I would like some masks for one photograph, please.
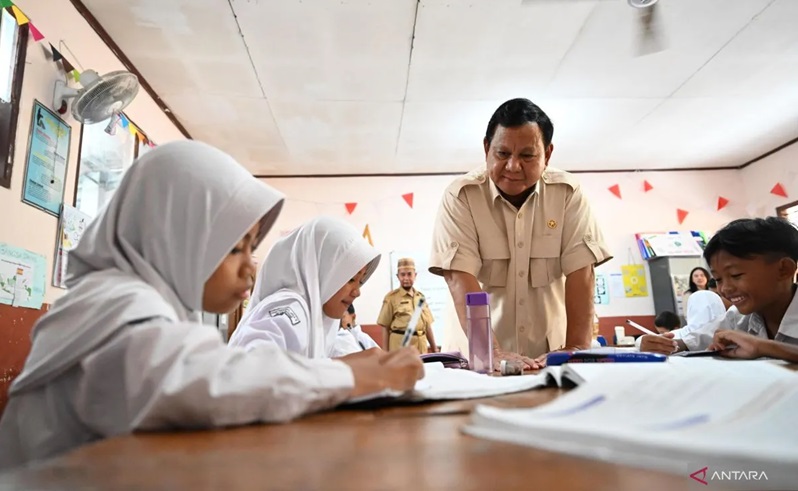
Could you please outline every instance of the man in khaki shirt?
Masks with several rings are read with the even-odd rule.
[[[487,165],[455,180],[445,191],[435,225],[429,272],[444,276],[454,300],[461,326],[465,329],[465,298],[467,292],[486,291],[490,296],[494,335],[494,366],[502,360],[522,360],[530,369],[544,366],[546,352],[561,349],[584,349],[590,347],[594,308],[594,267],[610,259],[601,233],[576,179],[570,173],[547,167],[552,153],[553,124],[541,109],[527,99],[513,99],[502,104],[491,117],[483,143]]]
[[[413,288],[416,277],[415,265],[413,259],[403,258],[398,260],[397,277],[400,282],[400,287],[388,293],[384,298],[383,304],[377,321],[384,329],[385,346],[389,352],[401,348],[401,342],[410,319],[419,301],[424,295]],[[432,330],[433,316],[426,301],[423,306],[416,333],[411,339],[410,346],[415,346],[421,354],[429,352],[427,345],[429,341],[429,351],[436,352],[437,348]]]

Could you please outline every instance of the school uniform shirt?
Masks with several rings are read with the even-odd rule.
[[[362,331],[360,325],[349,328],[339,328],[337,334],[333,351],[333,357],[339,357],[373,348],[379,348],[379,346],[369,335]]]
[[[354,227],[341,219],[321,216],[306,223],[275,243],[264,261],[253,292],[253,296],[242,319],[230,339],[230,345],[247,348],[259,344],[270,342],[290,351],[311,358],[331,358],[341,319],[331,319],[323,311],[324,304],[365,267],[364,283],[372,275],[380,260],[380,253],[368,244]]]
[[[726,310],[720,295],[708,290],[695,291],[691,296],[691,301],[686,312],[687,326],[671,331],[674,335],[674,339],[681,339],[689,351],[698,351],[708,347],[720,322],[726,314]],[[636,346],[639,350],[642,340],[642,336],[636,339]]]
[[[490,298],[493,329],[502,349],[533,357],[564,345],[567,325],[565,306],[565,276],[584,267],[601,264],[611,259],[597,223],[576,179],[569,173],[548,167],[526,201],[518,210],[501,196],[485,169],[477,170],[455,180],[444,193],[434,229],[429,271],[440,276],[446,270],[462,271],[474,275]]]
[[[283,422],[311,411],[329,408],[345,400],[355,384],[348,365],[333,360],[311,360],[282,351],[276,346],[263,346],[250,352],[225,346],[217,329],[200,324],[204,283],[245,233],[260,220],[262,236],[274,224],[284,197],[258,180],[226,154],[208,145],[189,140],[165,144],[146,154],[130,167],[108,205],[88,228],[70,257],[66,281],[69,289],[34,326],[32,347],[23,370],[10,387],[10,399],[0,422],[0,470],[57,455],[86,443],[139,430],[219,427],[257,422]]]

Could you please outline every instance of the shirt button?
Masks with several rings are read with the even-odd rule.
[[[519,329],[519,332],[523,333],[525,331],[525,327],[523,326],[519,326],[518,331]]]
[[[519,247],[517,248],[523,248],[524,244],[523,242],[518,242],[517,246]]]
[[[524,305],[525,301],[524,302],[524,298],[520,298],[518,303],[520,304],[518,305]]]
[[[450,247],[457,247],[457,242],[452,241],[450,245],[452,246]]]
[[[588,233],[588,234],[585,235],[585,239],[589,241],[592,240],[592,235]]]
[[[519,212],[517,216],[518,219],[522,219],[523,217],[523,212]]]
[[[518,274],[519,277],[523,277],[525,274],[526,273],[522,270],[523,271],[519,271]]]

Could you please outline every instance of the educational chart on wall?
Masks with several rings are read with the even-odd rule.
[[[58,217],[63,200],[71,135],[71,127],[51,111],[38,101],[34,101],[25,174],[22,193],[22,201]]]
[[[46,260],[44,256],[0,242],[0,303],[20,307],[40,309],[44,299],[46,277]]]
[[[607,275],[601,274],[595,274],[594,304],[599,305],[608,305],[610,298],[609,282]]]
[[[631,264],[621,266],[625,295],[627,297],[643,297],[648,296],[647,284],[644,265],[640,264]]]
[[[82,212],[71,206],[64,204],[60,218],[53,276],[53,286],[61,288],[66,288],[65,279],[67,268],[69,252],[76,247],[86,228],[92,219],[88,214]]]
[[[414,288],[423,293],[435,320],[433,326],[436,342],[439,347],[444,345],[448,320],[448,313],[451,297],[445,281],[442,277],[434,275],[428,271],[429,263],[429,254],[416,251],[392,251],[389,255],[390,260],[391,288],[395,289],[400,287],[396,273],[396,267],[398,259],[406,257],[413,258],[416,266],[417,277]]]

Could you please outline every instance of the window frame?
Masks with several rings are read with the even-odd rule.
[[[22,26],[17,25],[16,63],[14,67],[13,80],[11,86],[11,101],[7,103],[0,102],[0,104],[10,104],[10,111],[6,117],[0,110],[0,187],[11,188],[16,142],[17,130],[19,115],[29,35],[29,23]],[[9,11],[9,15],[15,15]]]

